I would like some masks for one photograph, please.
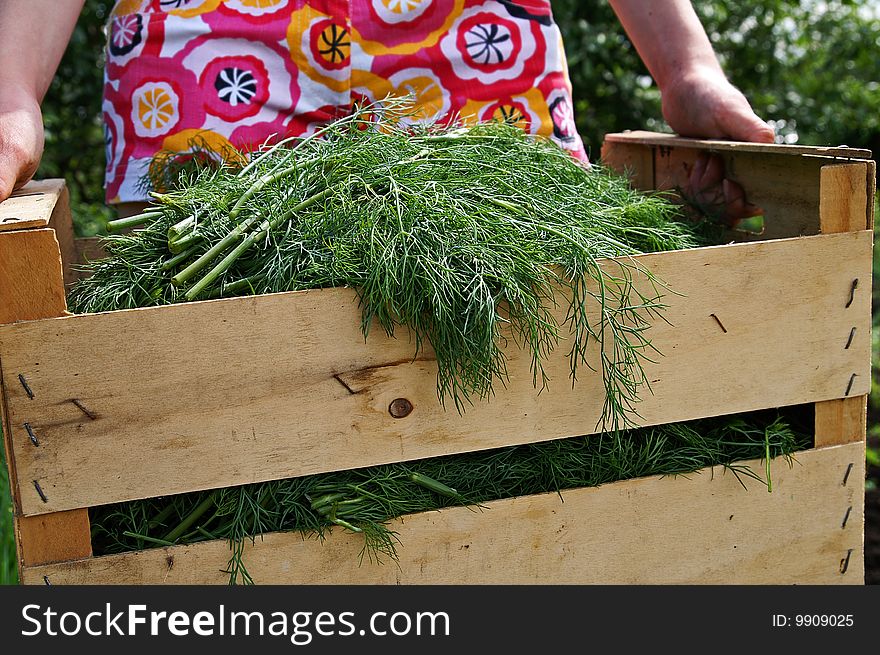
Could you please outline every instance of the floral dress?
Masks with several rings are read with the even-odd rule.
[[[348,111],[356,101],[377,101],[390,95],[413,95],[424,119],[508,120],[533,133],[551,138],[578,158],[587,159],[573,120],[571,92],[559,29],[553,22],[549,0],[118,0],[109,21],[103,108],[107,156],[106,193],[108,203],[142,201],[147,197],[143,181],[152,156],[160,150],[184,153],[200,148],[215,152],[254,148],[283,137],[307,134]]]

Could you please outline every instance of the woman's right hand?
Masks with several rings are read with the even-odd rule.
[[[44,137],[41,109],[33,91],[20,83],[0,79],[0,201],[4,200],[16,189],[29,181],[36,171],[43,153]]]

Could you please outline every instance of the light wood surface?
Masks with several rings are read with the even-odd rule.
[[[686,584],[863,584],[861,491],[864,472],[863,452],[858,444],[801,452],[792,467],[778,458],[772,466],[773,493],[753,480],[718,467],[686,477],[651,477],[562,492],[563,503],[555,493],[489,502],[486,509],[454,508],[408,516],[392,525],[399,534],[399,563],[357,565],[363,537],[335,528],[324,542],[295,533],[272,533],[247,546],[244,561],[256,584]],[[200,544],[156,549],[25,569],[25,583],[44,584],[44,575],[53,584],[225,584],[229,545],[224,540]],[[763,470],[762,462],[748,463],[755,470]]]
[[[815,443],[816,447],[856,442],[864,442],[866,438],[867,395],[820,402],[815,404]]]
[[[568,378],[567,348],[562,344],[547,363],[551,386],[540,394],[533,388],[526,355],[510,350],[510,383],[488,402],[478,402],[460,417],[453,409],[443,410],[436,398],[436,364],[428,358],[411,363],[414,348],[404,329],[392,340],[376,328],[365,343],[360,331],[356,293],[342,288],[205,302],[17,324],[0,328],[0,352],[18,473],[22,483],[21,510],[27,515],[113,502],[551,439],[595,432],[605,393],[599,376],[585,372],[573,390]],[[871,232],[864,232],[690,250],[642,256],[637,261],[681,295],[666,294],[668,323],[656,321],[649,334],[664,356],[646,369],[654,394],[644,391],[639,408],[645,425],[844,397],[852,372],[858,372],[849,395],[865,395],[869,389],[869,293],[856,293],[850,310],[842,307],[854,277],[870,277]],[[391,418],[388,407],[395,398],[407,398],[416,409],[405,419]],[[847,350],[843,343],[853,316],[865,317]],[[30,400],[17,382],[17,374],[26,375],[36,396]],[[21,425],[31,424],[42,444],[34,449]],[[47,498],[44,503],[29,482],[38,479]],[[75,398],[95,419],[73,403]]]
[[[689,148],[722,152],[743,152],[763,154],[808,155],[826,157],[835,157],[847,159],[870,159],[872,155],[871,150],[844,146],[831,147],[825,146],[811,146],[757,143],[687,138],[672,134],[643,131],[629,131],[621,133],[613,133],[605,135],[605,141],[663,147]]]
[[[18,528],[19,547],[23,567],[88,557],[92,555],[88,511],[81,509],[68,511],[51,513],[33,517],[24,517],[19,521]]]
[[[69,193],[65,185],[58,195],[55,206],[49,220],[48,226],[55,231],[61,256],[64,280],[66,285],[72,284],[77,278],[75,268],[79,261],[79,254],[75,246],[75,238],[73,222],[70,205]]]
[[[859,231],[866,228],[868,211],[873,209],[873,186],[867,178],[872,169],[865,163],[849,163],[823,166],[821,170],[820,197],[820,229],[824,234]],[[820,446],[862,441],[866,438],[867,396],[854,396],[851,391],[847,398],[815,403],[815,445]],[[840,340],[849,342],[850,336],[870,319],[870,307],[860,315],[854,305],[847,306],[849,298],[839,300],[842,312],[850,314],[852,326],[848,332],[840,335]],[[861,293],[871,295],[871,277],[858,278],[858,286],[851,290],[852,294]],[[858,375],[859,371],[853,371],[851,375]]]
[[[55,229],[43,228],[10,230],[0,231],[0,323],[56,317],[66,313],[61,255]],[[16,513],[13,520],[16,537],[19,566],[23,563],[35,565],[91,555],[91,542],[87,509],[77,509],[62,514],[47,514],[40,517],[24,517]],[[29,195],[0,203],[0,217],[11,202],[15,206],[35,206],[32,211],[21,215],[39,215],[56,225],[62,238],[72,246],[72,229],[66,190],[62,184],[32,183],[25,188],[44,195]],[[6,385],[0,379],[0,415],[2,419],[7,462],[15,506],[19,505],[22,480],[18,477],[12,445],[13,433],[9,419]],[[14,382],[24,391],[23,383],[16,377]],[[20,228],[24,221],[15,224]]]
[[[819,208],[820,228],[823,234],[862,230],[867,229],[866,219],[868,206],[873,206],[868,201],[867,175],[868,167],[866,162],[857,163],[826,165],[821,168],[820,179],[820,204]]]
[[[64,179],[49,179],[29,182],[6,200],[0,203],[0,231],[19,230],[31,228],[48,227],[58,201],[66,202],[66,191]]]
[[[17,321],[24,321],[63,315],[67,311],[60,254],[54,230],[43,228],[0,233],[0,304],[0,325]]]
[[[606,140],[602,145],[601,156],[601,164],[621,173],[627,174],[634,188],[646,191],[655,189],[654,170],[654,152],[649,148],[637,143],[617,142],[610,142]]]
[[[603,162],[620,172],[628,171],[636,188],[666,190],[678,193],[688,187],[690,174],[700,153],[707,150],[718,154],[724,162],[725,177],[738,183],[745,191],[747,200],[763,209],[764,229],[759,235],[737,230],[728,230],[724,236],[731,241],[761,241],[819,234],[820,189],[821,171],[826,165],[852,161],[819,154],[829,149],[753,144],[738,144],[674,138],[664,134],[657,138],[616,138],[622,135],[608,135],[602,149]],[[863,171],[871,168],[874,162],[859,161],[856,165]],[[727,146],[714,148],[712,143]]]

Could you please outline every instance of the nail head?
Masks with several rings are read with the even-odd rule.
[[[389,406],[389,412],[393,418],[406,418],[413,410],[413,405],[407,398],[395,398]]]

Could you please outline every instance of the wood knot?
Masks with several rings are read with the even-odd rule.
[[[396,398],[389,404],[389,412],[391,416],[398,419],[407,417],[413,410],[413,405],[407,398]]]

